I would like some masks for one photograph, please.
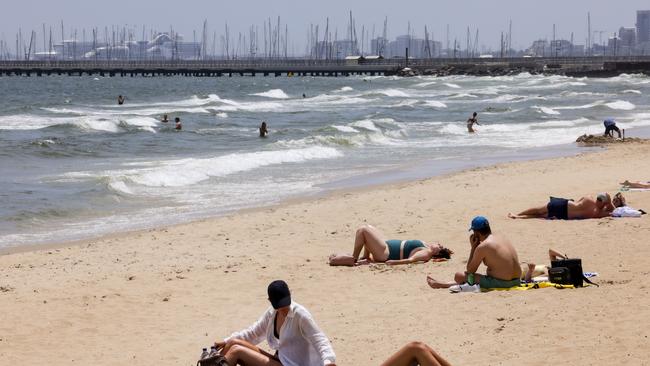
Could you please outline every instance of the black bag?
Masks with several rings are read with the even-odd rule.
[[[585,282],[598,286],[598,285],[592,282],[587,278],[584,275],[582,267],[581,259],[577,258],[571,259],[563,259],[551,261],[551,269],[549,269],[549,282],[567,285],[572,285],[575,287],[583,287]]]
[[[571,276],[568,267],[555,267],[548,269],[548,277],[550,282],[556,284],[561,284],[563,285],[568,284],[572,284],[571,280]]]
[[[229,366],[224,356],[220,355],[216,355],[214,356],[208,357],[197,361],[197,366]]]

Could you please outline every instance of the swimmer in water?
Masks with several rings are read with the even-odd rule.
[[[259,128],[259,136],[263,138],[266,137],[267,137],[268,133],[267,124],[264,120]]]
[[[161,122],[165,123],[169,122],[168,117],[168,115],[166,114],[164,114],[161,120]]]
[[[126,98],[124,96],[120,95],[119,95],[117,99],[118,105],[123,105],[125,101]]]
[[[175,129],[179,131],[182,130],[182,125],[179,117],[176,117],[175,120]]]
[[[474,133],[475,131],[473,128],[473,124],[480,125],[478,122],[477,112],[474,112],[472,117],[467,120],[467,124],[468,132],[470,133]]]

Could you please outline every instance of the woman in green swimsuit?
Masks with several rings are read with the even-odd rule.
[[[421,262],[426,262],[432,259],[435,261],[443,261],[449,259],[454,252],[438,244],[427,244],[419,240],[385,240],[380,231],[370,225],[364,225],[356,231],[354,249],[352,255],[340,255],[332,254],[329,258],[329,264],[333,266],[353,266],[377,262],[381,262],[390,265],[405,264]]]

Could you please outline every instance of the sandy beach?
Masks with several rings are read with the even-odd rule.
[[[616,192],[621,180],[650,180],[650,143],[637,143],[609,147],[597,152],[556,159],[501,164],[413,182],[335,193],[319,199],[293,201],[282,205],[171,227],[0,255],[0,364],[99,365],[151,364],[156,365],[193,365],[203,347],[253,323],[268,306],[265,286],[274,279],[286,279],[296,301],[307,307],[332,341],[339,365],[377,365],[409,340],[420,340],[432,346],[455,365],[545,365],[549,364],[594,365],[617,364],[650,365],[649,339],[650,291],[647,283],[650,227],[648,217],[575,221],[510,220],[506,214],[546,203],[549,195],[576,198],[601,191]],[[447,290],[430,290],[425,280],[427,273],[438,279],[453,279],[453,273],[464,268],[469,251],[468,228],[473,215],[487,215],[494,230],[512,239],[522,261],[546,263],[549,246],[583,260],[584,270],[599,272],[595,280],[601,286],[570,290],[546,289],[475,294],[452,294]],[[329,253],[351,252],[355,228],[366,223],[373,224],[391,238],[437,240],[457,252],[450,262],[392,267],[378,265],[355,268],[329,267],[326,263]],[[626,192],[629,206],[650,210],[650,192]]]

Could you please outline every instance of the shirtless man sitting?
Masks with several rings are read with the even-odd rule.
[[[468,283],[469,285],[480,284],[481,289],[496,288],[508,288],[520,285],[521,269],[516,250],[509,240],[502,236],[492,233],[488,220],[482,216],[477,216],[472,221],[470,230],[474,231],[470,238],[471,249],[465,272],[456,272],[455,277],[455,282],[440,282],[427,275],[427,282],[433,289],[446,288],[459,284]],[[483,262],[487,268],[485,275],[475,273]]]
[[[624,197],[618,194],[613,201],[608,193],[599,193],[595,199],[591,197],[587,196],[581,198],[577,201],[561,198],[551,197],[549,203],[543,206],[531,208],[523,211],[515,215],[509,212],[508,217],[515,219],[539,218],[569,220],[574,219],[585,219],[600,218],[610,216],[616,207],[621,207],[624,203]]]

